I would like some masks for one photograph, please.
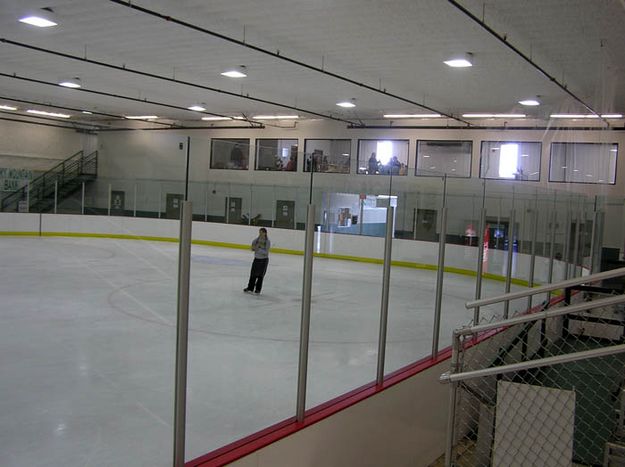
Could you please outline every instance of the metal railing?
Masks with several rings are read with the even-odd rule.
[[[94,179],[97,175],[98,161],[98,155],[97,151],[85,156],[83,151],[79,151],[55,166],[43,174],[30,181],[24,186],[4,197],[0,202],[0,211],[5,212],[25,211],[29,212],[33,210],[40,212],[50,209],[80,186],[82,182]]]
[[[609,444],[622,438],[622,402],[618,397],[625,385],[625,295],[610,295],[602,298],[598,287],[590,287],[577,296],[578,303],[490,323],[461,328],[453,332],[451,369],[440,377],[441,382],[451,384],[444,465],[508,465],[512,458],[519,465],[561,465],[562,461],[589,464],[601,463]],[[625,276],[625,267],[530,289],[466,303],[468,309],[562,289],[568,289],[606,279]]]

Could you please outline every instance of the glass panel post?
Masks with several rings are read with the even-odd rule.
[[[182,204],[180,227],[178,286],[177,323],[176,363],[175,374],[175,402],[174,425],[174,467],[184,467],[185,444],[186,400],[187,374],[188,332],[189,294],[191,251],[192,207],[192,202],[184,200]]]
[[[537,199],[536,201],[534,211],[532,219],[533,219],[532,236],[531,243],[531,254],[529,270],[528,287],[531,288],[534,286],[535,262],[536,262],[536,243],[538,231],[538,214]],[[528,302],[527,306],[528,310],[532,308],[532,300],[533,296],[531,294],[528,298]]]
[[[58,193],[58,180],[59,179],[55,180],[54,189],[54,214],[57,214]]]
[[[479,300],[481,298],[484,255],[485,236],[486,224],[486,210],[485,206],[486,194],[486,180],[483,181],[482,206],[480,213],[480,219],[478,235],[479,236],[477,265],[475,293],[475,300]],[[479,324],[480,307],[476,307],[474,310],[473,324],[475,325]]]
[[[135,182],[133,191],[134,191],[133,210],[133,217],[136,217],[137,213],[137,185]]]
[[[440,333],[440,327],[442,300],[444,272],[445,256],[445,249],[447,225],[447,203],[446,198],[447,186],[447,178],[445,174],[443,178],[444,182],[443,189],[443,201],[441,211],[441,221],[439,243],[437,279],[435,305],[435,315],[433,328],[432,351],[432,358],[436,359],[438,352]]]
[[[110,183],[108,186],[108,196],[107,215],[110,216],[111,214],[112,194],[112,186]]]
[[[82,186],[81,205],[81,214],[84,215],[85,213],[85,182],[82,182]]]
[[[300,342],[298,374],[297,399],[296,416],[299,423],[304,420],[306,397],[306,392],[308,365],[309,338],[312,284],[313,256],[315,217],[315,205],[309,203],[307,214],[305,240],[302,297],[300,336]]]
[[[575,226],[575,233],[573,251],[573,256],[572,260],[573,266],[573,277],[576,277],[578,268],[580,254],[579,252],[580,242],[581,224],[583,217],[583,211],[579,210],[577,213],[577,218]]]
[[[509,231],[508,245],[507,258],[506,270],[505,287],[505,293],[509,293],[511,288],[511,284],[513,265],[514,241],[515,231],[516,211],[513,207],[510,214]],[[504,319],[507,319],[509,315],[509,299],[504,304],[504,313],[503,315]]]
[[[384,256],[382,293],[380,319],[378,348],[378,355],[376,383],[380,386],[383,382],[387,332],[389,295],[391,266],[394,208],[390,204],[390,197],[387,209]]]

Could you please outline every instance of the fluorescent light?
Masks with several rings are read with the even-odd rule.
[[[528,106],[538,106],[540,105],[540,101],[536,98],[528,98],[530,99],[526,99],[518,101],[521,105]]]
[[[300,117],[297,115],[274,115],[276,116],[270,115],[258,115],[252,117],[253,119],[264,120],[268,120],[289,119],[297,119]]]
[[[529,155],[527,154],[521,154],[520,158],[521,157],[529,157]]]
[[[69,79],[65,79],[57,83],[61,86],[74,89],[79,88],[81,88],[81,83],[80,78],[75,78]]]
[[[206,108],[201,105],[197,104],[199,105],[195,105],[188,107],[188,110],[196,111],[200,111],[201,112],[206,110]]]
[[[36,110],[28,110],[25,112],[38,115],[55,117],[64,118],[69,118],[72,116],[71,115],[59,113],[51,112]]]
[[[439,114],[384,114],[383,117],[386,118],[399,118],[397,119],[406,118],[439,118],[442,116]]]
[[[579,172],[579,169],[574,169],[573,172]]]
[[[222,76],[225,76],[231,78],[242,78],[247,77],[246,68],[246,67],[242,65],[237,67],[226,70],[226,71],[221,73]]]
[[[458,68],[469,67],[473,66],[472,54],[468,53],[457,55],[452,57],[448,60],[444,61],[445,64],[451,67]]]
[[[151,115],[146,115],[142,116],[125,116],[126,119],[130,119],[132,120],[137,119],[135,120],[140,120],[157,119],[158,117],[159,116]]]
[[[425,155],[422,157],[426,158],[430,158],[430,156],[429,155]]]
[[[602,114],[601,117],[604,118],[608,119],[612,118],[619,119],[623,117],[623,115],[621,114]]]
[[[17,110],[17,107],[10,106],[6,105],[0,105],[0,110],[8,110],[13,111]]]
[[[59,23],[54,22],[53,11],[43,8],[33,12],[31,12],[25,16],[19,19],[20,22],[34,26],[43,28],[55,26]]]
[[[347,101],[341,101],[336,103],[337,106],[344,108],[352,108],[356,106],[354,97],[351,99]]]
[[[225,117],[213,116],[211,117],[202,117],[201,120],[206,121],[224,121],[231,120],[233,119],[229,117]]]
[[[594,114],[552,114],[551,113],[550,118],[558,118],[579,119],[592,119],[599,118],[599,116]]]
[[[483,113],[470,113],[466,114],[462,114],[462,117],[467,118],[525,118],[527,114],[503,114]]]
[[[563,166],[560,168],[564,169],[567,169],[567,166]]]
[[[83,115],[84,114],[92,115],[93,113],[94,112],[86,111],[82,111]]]

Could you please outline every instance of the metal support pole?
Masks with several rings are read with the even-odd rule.
[[[364,212],[364,200],[360,198],[359,220],[359,235],[362,235],[363,230]]]
[[[573,266],[573,277],[577,277],[577,266],[579,262],[580,235],[581,229],[582,211],[580,210],[577,214],[573,251],[573,256],[572,260]]]
[[[30,179],[27,183],[26,203],[26,212],[30,212],[30,192],[31,188]]]
[[[387,330],[390,280],[391,269],[392,249],[393,228],[394,208],[389,205],[387,209],[385,242],[384,251],[383,277],[379,332],[378,351],[377,373],[376,380],[376,385],[382,385],[384,378],[384,370]]]
[[[570,228],[572,218],[570,208],[567,212],[565,224],[565,248],[563,256],[565,263],[565,269],[564,280],[569,279],[569,266],[571,261],[570,254],[570,239],[571,235]]]
[[[82,190],[81,209],[81,214],[84,215],[85,211],[85,182],[82,182]]]
[[[174,419],[174,453],[173,463],[174,467],[184,467],[185,444],[186,402],[187,368],[188,334],[189,293],[191,248],[192,212],[192,202],[183,200],[180,224],[180,231],[178,285],[177,318],[176,362],[175,373],[175,396]]]
[[[108,186],[108,208],[107,215],[110,216],[111,214],[112,195],[112,187],[110,183]]]
[[[551,232],[550,245],[549,262],[548,277],[547,281],[549,284],[553,282],[553,269],[554,265],[555,245],[556,230],[557,216],[557,212],[555,208],[552,213],[551,220]],[[548,292],[546,299],[548,303],[550,299],[551,292]]]
[[[137,185],[135,182],[134,187],[134,192],[133,211],[133,217],[136,217],[137,209]]]
[[[205,200],[204,217],[204,221],[207,222],[208,212],[208,207],[209,191],[208,182],[205,186]]]
[[[447,427],[446,433],[445,456],[445,467],[452,467],[452,455],[455,432],[455,421],[456,401],[458,384],[454,382],[450,386]],[[459,368],[459,358],[460,336],[454,333],[452,339],[452,349],[451,366],[449,374],[452,375],[458,372]]]
[[[162,186],[163,185],[159,184],[159,188],[158,207],[158,216],[159,220],[161,218],[162,202]]]
[[[54,187],[54,214],[57,214],[58,194],[58,180],[55,180]]]
[[[593,221],[591,237],[590,254],[590,274],[596,273],[599,265],[597,259],[597,254],[598,250],[597,246],[598,240],[598,224],[601,217],[600,212],[595,208],[593,215]]]
[[[442,303],[445,256],[445,249],[447,222],[447,208],[445,205],[441,210],[441,228],[439,240],[438,263],[436,288],[435,309],[432,351],[432,358],[435,359],[438,355],[440,331],[440,326]]]
[[[307,375],[309,340],[312,284],[313,257],[314,237],[315,215],[315,206],[312,204],[308,204],[305,237],[303,281],[300,334],[300,342],[298,376],[296,417],[298,422],[303,422],[304,418],[306,401]]]
[[[509,229],[508,245],[507,260],[506,270],[505,287],[505,293],[509,293],[511,288],[513,258],[515,226],[515,217],[516,213],[515,209],[512,209],[510,214]],[[503,315],[504,319],[507,319],[509,314],[509,302],[507,299],[504,304],[504,311]]]
[[[532,235],[531,246],[531,254],[529,271],[528,286],[531,289],[534,285],[535,266],[536,258],[536,243],[538,231],[538,210],[536,205],[534,210],[533,221]],[[532,294],[528,298],[528,302],[527,306],[528,310],[532,307]]]
[[[478,236],[479,240],[478,245],[478,261],[476,275],[475,300],[481,299],[482,285],[483,263],[484,259],[484,246],[485,240],[486,218],[485,198],[486,186],[486,181],[483,182],[482,207],[480,213],[480,218]],[[480,314],[480,308],[476,307],[474,311],[473,322],[475,324],[479,324]]]

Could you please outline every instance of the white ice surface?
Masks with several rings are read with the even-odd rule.
[[[171,466],[178,244],[111,239],[2,237],[0,243],[0,465],[4,467],[41,466]],[[272,254],[262,295],[243,294],[251,262],[249,251],[195,246],[192,251],[188,383],[187,460],[295,415],[303,257]],[[307,404],[310,408],[375,379],[382,276],[381,265],[315,258],[314,269]],[[431,350],[436,271],[392,268],[386,374],[430,354]],[[464,302],[473,298],[476,278],[446,273],[441,328],[441,347],[450,343],[451,330],[469,322],[473,313],[464,309]],[[503,283],[484,281],[484,297],[503,293]]]

